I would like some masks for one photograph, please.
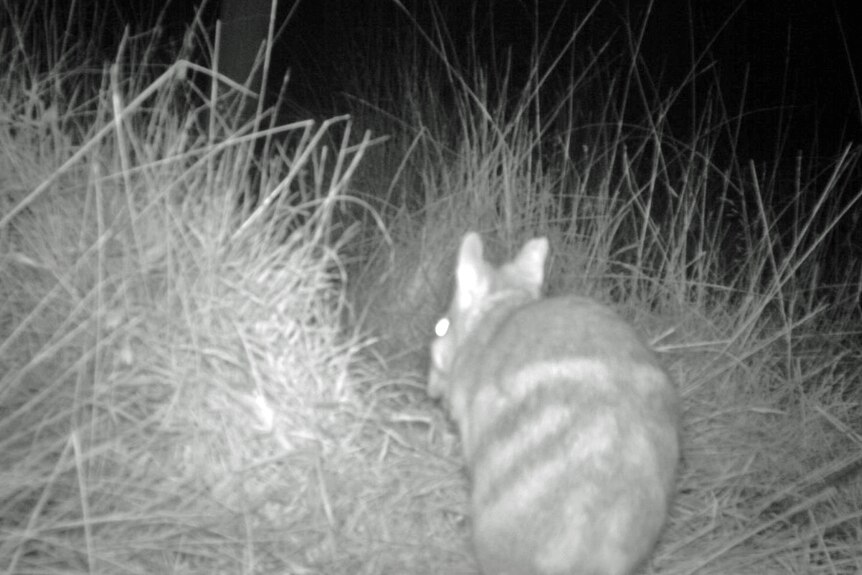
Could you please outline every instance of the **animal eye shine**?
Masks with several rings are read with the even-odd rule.
[[[450,326],[450,322],[448,317],[443,317],[436,323],[434,331],[437,337],[444,337],[448,332]]]

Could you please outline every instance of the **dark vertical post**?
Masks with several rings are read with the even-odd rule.
[[[263,64],[259,65],[254,71],[254,75],[250,78],[259,49],[267,37],[272,0],[222,0],[219,11],[219,18],[222,24],[219,51],[219,71],[238,83],[246,85],[253,91],[264,97],[260,92],[262,84]],[[256,107],[256,102],[247,100],[240,115],[244,119],[249,118]]]

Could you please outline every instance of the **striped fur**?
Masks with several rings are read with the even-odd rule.
[[[471,472],[474,543],[485,575],[629,575],[650,554],[667,515],[678,458],[678,402],[673,384],[652,353],[630,326],[609,309],[589,299],[572,296],[542,299],[541,294],[548,244],[544,237],[528,241],[514,260],[496,269],[483,260],[480,236],[470,233],[462,241],[456,272],[456,287],[449,315],[438,323],[438,338],[432,343],[429,395],[443,398],[460,431],[465,459]]]

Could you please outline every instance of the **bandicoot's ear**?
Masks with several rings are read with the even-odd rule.
[[[455,299],[459,308],[464,309],[470,308],[474,303],[486,295],[491,286],[488,271],[488,265],[483,258],[483,248],[480,236],[474,232],[468,232],[463,239],[459,251],[456,269],[456,282]]]
[[[541,237],[532,239],[525,243],[516,257],[511,264],[522,281],[531,291],[534,295],[538,297],[541,291],[544,278],[544,268],[549,246],[547,238]]]

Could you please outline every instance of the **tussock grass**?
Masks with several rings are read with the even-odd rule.
[[[736,155],[736,138],[745,115],[735,112],[741,103],[721,100],[717,77],[712,96],[700,102],[688,132],[668,120],[689,86],[661,87],[637,61],[638,30],[628,30],[631,65],[621,65],[599,54],[583,60],[567,45],[564,54],[550,53],[537,41],[530,76],[518,87],[508,74],[490,80],[478,58],[456,65],[448,44],[429,40],[445,65],[435,82],[401,72],[399,84],[406,86],[400,108],[386,108],[391,115],[414,119],[400,138],[412,141],[410,163],[423,171],[412,200],[378,199],[392,236],[369,278],[388,272],[387,282],[356,286],[357,299],[367,305],[371,328],[409,358],[396,365],[421,373],[431,325],[448,303],[456,244],[466,229],[481,230],[499,259],[509,255],[531,236],[548,235],[552,242],[549,293],[577,291],[614,305],[654,342],[679,384],[684,403],[684,458],[677,497],[666,532],[648,570],[663,573],[854,573],[860,569],[862,473],[859,428],[862,421],[862,397],[857,384],[860,371],[860,260],[851,256],[862,195],[858,179],[861,148],[848,145],[837,157],[820,164],[797,157],[791,179],[777,177],[777,167],[751,163]],[[454,92],[449,127],[434,131],[442,108],[419,86],[442,84]],[[559,62],[580,62],[564,90],[547,93]],[[709,70],[694,67],[689,77],[708,78]],[[380,102],[370,98],[365,103],[375,110]],[[447,37],[433,30],[426,38]],[[405,209],[413,200],[421,209]]]
[[[859,302],[861,265],[839,251],[853,239],[860,150],[850,147],[826,165],[799,163],[788,192],[774,171],[736,157],[734,141],[742,117],[718,97],[708,100],[687,134],[667,122],[684,86],[667,96],[638,65],[608,65],[605,54],[550,53],[539,44],[523,86],[504,73],[489,76],[477,50],[466,61],[452,55],[443,30],[431,31],[423,42],[404,45],[395,72],[352,66],[358,81],[341,117],[276,126],[271,109],[249,117],[241,98],[254,96],[225,78],[209,89],[211,72],[181,57],[158,67],[153,36],[126,37],[109,68],[93,57],[93,45],[70,42],[33,54],[37,17],[7,14],[14,25],[0,43],[0,59],[22,63],[0,73],[0,567],[4,572],[241,573],[476,573],[469,547],[467,488],[457,437],[441,412],[424,394],[425,351],[435,317],[448,303],[453,251],[465,229],[480,230],[500,259],[530,237],[544,233],[552,239],[549,292],[579,291],[611,303],[629,317],[662,353],[684,397],[684,462],[669,525],[647,573],[853,573],[860,570],[862,487]],[[572,63],[565,89],[548,97],[552,67]],[[386,143],[355,134],[357,125],[391,136]],[[184,49],[206,51],[203,40],[189,35]]]
[[[372,140],[352,138],[347,118],[337,117],[317,125],[309,119],[251,134],[249,124],[238,124],[212,101],[239,88],[225,81],[207,94],[194,85],[191,72],[213,75],[183,59],[160,70],[122,64],[141,49],[128,37],[112,66],[69,63],[90,55],[85,45],[74,57],[28,61],[24,45],[6,37],[2,54],[32,66],[4,69],[0,124],[3,211],[0,220],[0,302],[0,570],[6,573],[90,572],[155,573],[188,572],[354,572],[372,533],[364,516],[383,507],[374,503],[394,477],[381,481],[381,465],[368,441],[368,406],[356,396],[357,385],[371,376],[355,359],[368,342],[348,323],[351,313],[343,296],[344,270],[339,253],[353,233],[336,222],[350,175]],[[274,135],[274,159],[257,170],[260,189],[249,190],[255,141]],[[32,21],[15,22],[18,38],[34,33]],[[322,142],[335,129],[340,145],[333,150]]]

